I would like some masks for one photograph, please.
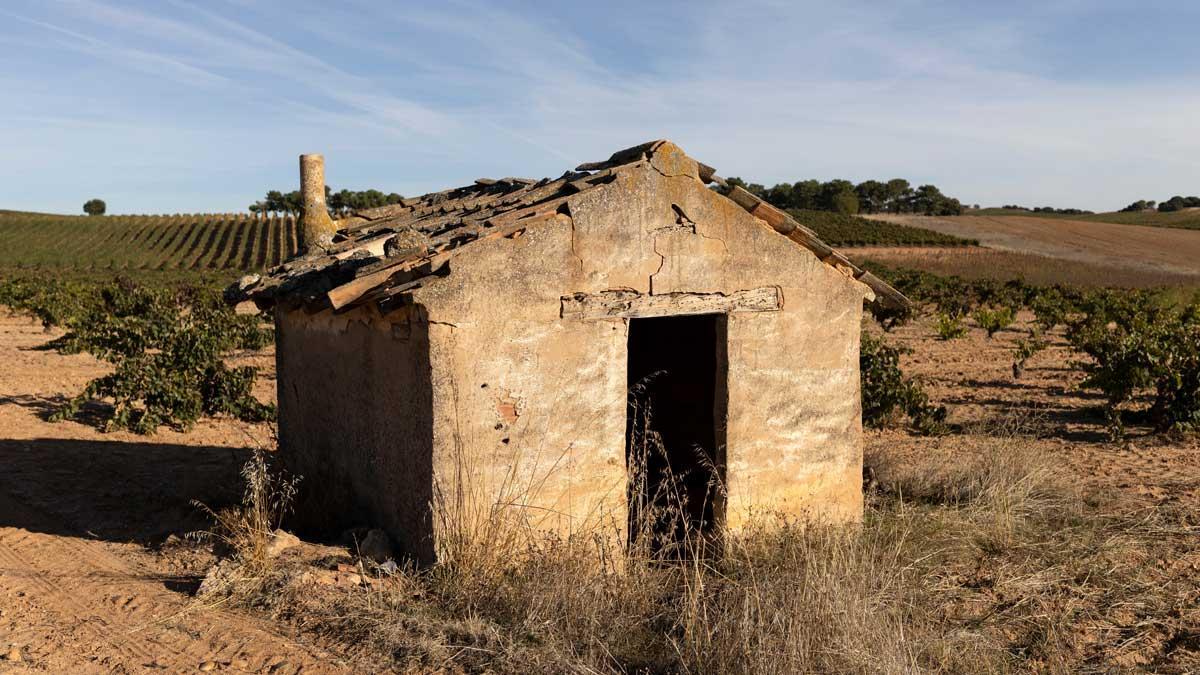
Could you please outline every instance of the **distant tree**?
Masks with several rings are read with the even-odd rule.
[[[932,185],[922,185],[917,188],[912,200],[912,207],[914,212],[929,215],[935,215],[938,210],[941,203],[945,198],[937,187]]]
[[[839,204],[844,208],[849,205],[849,200],[840,196],[844,193],[854,195],[854,184],[848,180],[840,179],[834,179],[821,184],[818,205],[820,210],[833,211],[838,211]],[[855,196],[855,212],[857,212],[857,200]]]
[[[1159,212],[1168,212],[1179,211],[1188,208],[1200,207],[1200,197],[1193,196],[1183,197],[1177,195],[1158,205]]]
[[[1120,212],[1137,212],[1154,210],[1158,203],[1154,200],[1138,200],[1123,208]]]
[[[856,185],[848,180],[836,179],[824,182],[811,179],[789,183],[779,183],[769,189],[758,183],[748,183],[738,176],[726,179],[727,187],[718,189],[723,193],[736,186],[780,208],[816,211],[829,211],[847,214],[888,212],[897,213],[919,213],[931,215],[960,215],[965,208],[958,200],[945,195],[934,185],[924,185],[915,191],[908,180],[897,178],[886,181],[866,180]]]
[[[373,189],[362,191],[341,190],[334,192],[329,186],[325,186],[327,208],[334,215],[340,215],[357,210],[398,203],[403,199],[402,195],[395,193],[386,193]],[[256,202],[248,207],[252,213],[272,213],[276,212],[297,213],[302,212],[303,202],[300,191],[293,191],[286,193],[276,190],[268,191],[264,199]]]
[[[297,214],[301,212],[303,207],[303,202],[300,191],[297,190],[286,193],[283,197],[283,210],[288,213]]]
[[[959,200],[945,196],[935,185],[921,185],[915,192],[912,198],[912,212],[933,216],[961,215],[963,207]]]
[[[875,213],[883,210],[887,200],[887,190],[886,185],[876,180],[867,180],[856,186],[855,191],[858,201],[861,210],[867,213]]]
[[[896,178],[888,181],[885,186],[885,204],[886,210],[894,213],[898,213],[910,210],[909,204],[912,194],[911,184],[905,179]]]
[[[821,191],[821,183],[813,178],[808,180],[798,181],[793,184],[791,193],[793,202],[791,208],[814,210],[819,210],[819,203]]]
[[[830,210],[845,215],[854,215],[858,213],[860,206],[858,198],[853,191],[844,191],[838,193],[833,197]]]
[[[106,213],[106,204],[102,199],[94,198],[85,202],[83,206],[83,211],[88,215],[94,216],[97,215],[102,215]]]

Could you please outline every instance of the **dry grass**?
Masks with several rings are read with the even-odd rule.
[[[862,525],[834,529],[767,515],[726,540],[726,554],[718,561],[693,555],[668,560],[615,549],[604,531],[561,540],[502,533],[508,527],[526,528],[527,521],[503,503],[491,511],[492,527],[471,529],[487,541],[457,542],[457,556],[424,570],[408,569],[348,587],[314,584],[313,576],[348,556],[283,556],[249,577],[270,580],[236,596],[243,603],[260,606],[358,657],[366,667],[452,672],[679,672],[692,673],[873,672],[1102,672],[1139,668],[1166,673],[1200,668],[1200,593],[1191,574],[1175,563],[1200,560],[1196,515],[1159,508],[1146,510],[1099,501],[1067,485],[1050,459],[1026,451],[1016,432],[973,455],[931,455],[915,463],[899,464],[882,457],[867,458],[877,477]],[[240,560],[257,560],[255,537],[233,537]]]
[[[209,515],[213,522],[211,530],[194,534],[197,539],[215,542],[215,550],[233,554],[218,566],[218,570],[207,577],[201,589],[201,595],[238,600],[253,601],[274,581],[277,571],[271,548],[272,540],[295,495],[297,481],[270,470],[266,453],[258,448],[241,471],[245,483],[242,504],[216,511],[199,502],[192,503]]]

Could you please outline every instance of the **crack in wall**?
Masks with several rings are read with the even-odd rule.
[[[710,236],[698,231],[695,233],[706,239],[719,241],[722,245],[727,255],[730,252],[727,244],[723,238]]]
[[[711,236],[699,231],[697,223],[691,219],[678,204],[672,204],[671,207],[676,216],[674,223],[669,225],[653,229],[654,241],[653,250],[660,258],[660,263],[658,269],[650,275],[649,280],[650,294],[654,294],[654,277],[660,273],[665,266],[665,255],[660,252],[657,247],[658,238],[660,234],[682,231],[687,231],[705,239],[719,241],[722,245],[725,253],[729,254],[729,248],[727,243],[723,238]]]
[[[570,246],[571,254],[578,260],[581,274],[585,271],[585,264],[583,258],[578,254],[576,246],[576,237],[577,233],[573,218],[568,215],[571,231],[570,236]]]
[[[662,270],[665,266],[665,256],[657,249],[658,235],[655,233],[652,246],[654,253],[660,257],[660,263],[658,269],[653,273],[649,277],[648,283],[650,296],[654,294],[654,284],[655,278]]]

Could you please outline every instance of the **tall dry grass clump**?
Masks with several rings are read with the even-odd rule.
[[[200,502],[192,502],[212,519],[213,525],[209,530],[195,534],[196,538],[213,542],[217,551],[225,552],[229,557],[209,574],[200,588],[200,595],[218,598],[244,598],[253,600],[273,581],[277,571],[272,545],[276,538],[283,535],[278,528],[290,508],[296,492],[298,478],[290,478],[270,467],[266,452],[257,448],[240,472],[245,485],[241,504],[215,510]]]
[[[1167,631],[1171,607],[1187,593],[1178,583],[1158,583],[1142,550],[1187,546],[1189,530],[1158,518],[1117,516],[1096,510],[1062,479],[1051,458],[1032,452],[1018,433],[906,462],[869,456],[879,484],[870,491],[863,523],[838,528],[765,513],[723,538],[723,556],[698,547],[663,555],[661,549],[626,545],[612,519],[568,536],[552,537],[539,528],[544,515],[529,507],[540,480],[515,472],[469,522],[462,519],[464,502],[439,501],[437,516],[450,531],[437,564],[389,573],[358,563],[367,580],[349,587],[313,585],[311,567],[331,564],[322,558],[290,571],[244,576],[265,579],[256,598],[238,598],[338,642],[373,668],[466,672],[659,673],[826,673],[991,672],[1109,670],[1147,649],[1144,634]],[[275,510],[253,509],[222,526],[251,570]],[[253,486],[246,494],[269,505],[278,492]]]
[[[807,524],[780,518],[760,520],[729,539],[725,556],[718,564],[690,570],[681,576],[683,587],[672,618],[676,634],[671,638],[682,671],[699,673],[860,672],[910,672],[918,667],[918,653],[908,633],[914,631],[906,597],[917,572],[902,559],[906,524],[890,522],[881,528],[844,528]]]

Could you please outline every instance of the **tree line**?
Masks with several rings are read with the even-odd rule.
[[[1044,213],[1064,215],[1084,215],[1093,214],[1093,211],[1074,208],[1059,208],[1047,206],[1029,208],[1024,206],[1016,205],[1005,205],[1000,208],[1007,210],[1015,210],[1028,211],[1034,213]]]
[[[849,215],[860,213],[907,213],[929,215],[960,215],[965,209],[959,200],[945,195],[935,185],[922,185],[915,188],[905,179],[897,178],[885,181],[867,180],[857,184],[841,178],[823,182],[813,179],[798,181],[794,183],[780,183],[768,188],[761,184],[749,183],[738,177],[726,179],[730,186],[738,186],[780,208],[836,212]]]
[[[1151,200],[1139,200],[1122,209],[1121,212],[1137,212],[1148,211],[1171,212],[1200,207],[1200,197],[1194,196],[1185,197],[1177,195],[1161,203]]]
[[[400,202],[403,198],[399,193],[387,193],[374,189],[355,191],[344,189],[334,192],[326,185],[325,190],[327,207],[333,215],[340,215],[352,211],[377,207]],[[291,214],[301,213],[303,202],[300,191],[283,192],[276,190],[267,191],[265,198],[256,202],[248,207],[251,213],[272,213],[281,212]]]

